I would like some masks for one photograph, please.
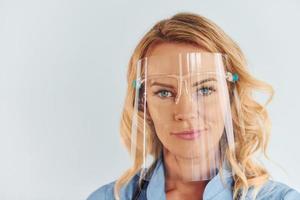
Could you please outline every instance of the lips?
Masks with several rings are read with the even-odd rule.
[[[181,139],[188,140],[193,140],[198,138],[205,130],[205,129],[201,130],[191,130],[179,132],[171,133],[171,135],[173,135]]]

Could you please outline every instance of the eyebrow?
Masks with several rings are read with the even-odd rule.
[[[199,81],[195,83],[194,82],[192,86],[194,87],[202,84],[206,82],[213,81],[218,81],[214,78],[210,78],[206,79]]]
[[[171,85],[170,85],[163,83],[154,82],[149,85],[151,86],[157,86],[155,85],[159,86],[171,88],[175,88]]]
[[[207,78],[209,79],[205,79],[192,84],[193,88],[194,87],[202,84],[206,82],[212,81],[216,81],[216,79],[214,78]],[[159,86],[171,88],[175,88],[173,86],[168,84],[156,82],[154,82],[149,85],[151,86]]]

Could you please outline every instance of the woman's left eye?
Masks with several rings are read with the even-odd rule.
[[[216,90],[212,87],[201,87],[203,88],[199,88],[197,91],[197,93],[199,93],[204,96],[208,96],[209,95]]]

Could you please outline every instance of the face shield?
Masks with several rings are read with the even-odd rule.
[[[209,180],[217,174],[225,155],[226,150],[234,151],[234,140],[229,91],[229,85],[238,80],[237,75],[225,71],[224,62],[224,55],[217,53],[188,52],[173,55],[155,56],[146,57],[138,61],[137,66],[137,75],[134,83],[135,93],[131,132],[131,153],[134,159],[138,153],[143,163],[141,177],[146,180],[149,179],[148,173],[152,162],[149,148],[157,139],[162,146],[164,159],[168,160],[166,168],[166,176],[173,176],[173,178],[180,179],[186,181],[194,181]]]

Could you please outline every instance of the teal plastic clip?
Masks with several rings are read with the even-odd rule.
[[[239,77],[237,73],[234,73],[232,79],[233,77],[233,82],[237,82],[239,79]]]
[[[233,73],[233,75],[231,72],[227,72],[226,75],[227,80],[231,82],[236,83],[239,79],[239,77],[237,73]]]
[[[140,88],[141,82],[140,80],[135,80],[135,78],[132,82],[132,86],[137,89]]]

